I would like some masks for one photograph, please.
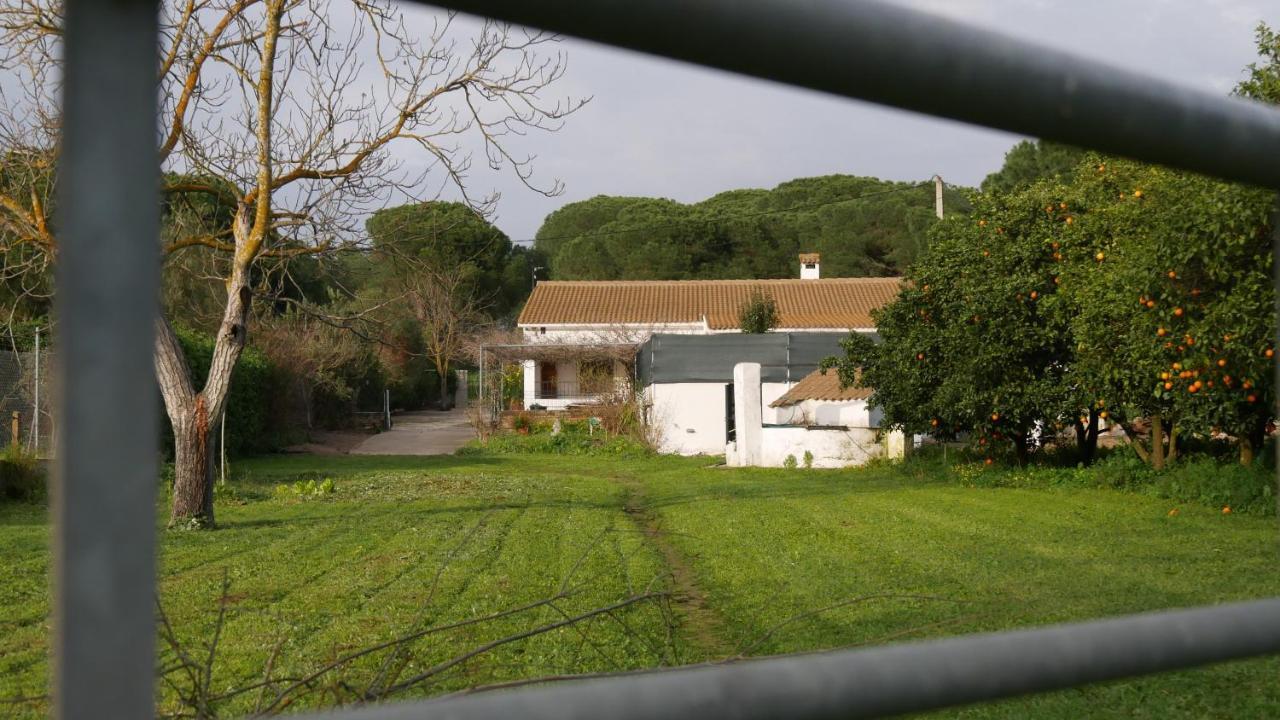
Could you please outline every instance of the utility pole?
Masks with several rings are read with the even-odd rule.
[[[938,219],[944,219],[944,203],[943,199],[944,183],[940,175],[935,175],[932,179],[935,184],[935,213]]]

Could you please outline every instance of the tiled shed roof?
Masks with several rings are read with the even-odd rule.
[[[874,327],[870,312],[894,300],[903,282],[902,278],[837,278],[822,279],[651,281],[544,281],[537,284],[518,319],[520,325],[582,324],[589,325],[699,323],[705,317],[711,330],[730,330],[738,327],[740,310],[756,289],[771,296],[777,304],[781,329],[845,329]]]
[[[855,387],[842,388],[838,374],[835,369],[825,370],[819,369],[802,378],[799,382],[778,399],[771,403],[769,407],[783,407],[796,404],[808,400],[831,401],[843,401],[864,400],[870,397],[873,391],[869,388]]]

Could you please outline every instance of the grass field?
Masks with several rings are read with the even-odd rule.
[[[220,497],[218,531],[164,533],[160,561],[160,599],[184,653],[202,662],[215,631],[222,626],[210,678],[173,671],[161,707],[176,709],[177,696],[199,686],[216,711],[231,715],[269,706],[288,683],[219,699],[264,677],[301,679],[356,650],[406,634],[560,597],[522,612],[445,631],[351,661],[276,704],[290,711],[429,676],[393,696],[417,696],[530,677],[687,663],[745,653],[759,655],[979,631],[1280,594],[1280,539],[1275,520],[1184,504],[1170,517],[1170,501],[1109,490],[973,488],[942,481],[922,469],[881,467],[849,471],[711,469],[706,459],[477,455],[440,458],[273,457],[240,462],[232,492]],[[1268,658],[942,713],[949,717],[1263,718],[1280,715],[1280,658]],[[0,715],[42,715],[48,663],[48,525],[44,511],[31,505],[0,505],[0,698],[33,698],[0,706]],[[621,602],[626,606],[494,648],[464,662],[448,663],[471,649]],[[332,478],[336,491],[305,499],[276,485]],[[673,598],[644,598],[652,590],[671,591]]]

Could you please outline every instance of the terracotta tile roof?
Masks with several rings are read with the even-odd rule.
[[[802,379],[782,396],[770,404],[770,407],[782,407],[796,404],[806,400],[839,401],[864,400],[870,397],[873,391],[869,388],[853,387],[842,388],[838,374],[834,369],[824,371],[820,369],[814,371]]]
[[[799,262],[804,263],[820,263],[820,253],[801,253],[799,256]]]
[[[903,281],[899,278],[836,278],[824,279],[649,281],[544,281],[537,284],[517,321],[519,325],[583,324],[590,325],[700,323],[705,316],[710,329],[729,330],[738,328],[740,309],[756,289],[767,293],[776,301],[780,318],[779,328],[792,329],[845,329],[874,327],[870,313],[895,298]]]

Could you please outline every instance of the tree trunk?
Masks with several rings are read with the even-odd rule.
[[[1172,464],[1177,460],[1178,454],[1178,439],[1180,435],[1180,429],[1174,422],[1170,422],[1168,433],[1168,452],[1166,458],[1166,464]]]
[[[1239,443],[1240,463],[1247,467],[1252,466],[1255,458],[1254,448],[1249,438],[1240,438]]]
[[[233,370],[246,344],[246,325],[251,296],[247,280],[247,269],[237,265],[227,283],[228,297],[226,310],[216,338],[206,383],[200,392],[195,392],[185,355],[174,331],[164,318],[158,318],[155,357],[157,379],[175,437],[174,470],[170,526],[210,527],[214,526],[212,427],[224,410]]]
[[[1086,466],[1091,465],[1096,455],[1097,441],[1099,430],[1099,419],[1096,411],[1090,410],[1088,426],[1080,423],[1078,419],[1074,421],[1077,443],[1077,449],[1079,461]]]
[[[1155,414],[1150,417],[1151,428],[1150,432],[1151,442],[1150,458],[1152,467],[1157,470],[1163,470],[1165,465],[1164,458],[1164,429],[1163,420],[1160,414]]]
[[[1015,455],[1019,467],[1023,467],[1027,464],[1028,456],[1028,448],[1029,434],[1024,431],[1015,431],[1013,440]]]
[[[452,408],[452,399],[448,391],[448,386],[447,363],[445,367],[438,367],[438,372],[440,384],[440,408],[443,410],[448,410]]]
[[[1144,446],[1142,440],[1130,424],[1126,422],[1121,422],[1120,425],[1130,446],[1144,463],[1150,463],[1150,455]]]

